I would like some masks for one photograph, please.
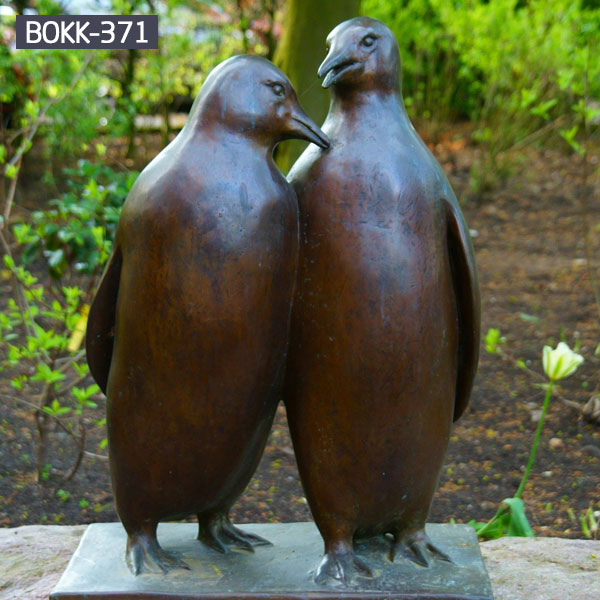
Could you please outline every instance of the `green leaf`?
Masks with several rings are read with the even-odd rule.
[[[16,389],[17,390],[22,390],[28,378],[24,375],[18,375],[13,378],[12,378],[10,383],[12,387]]]
[[[48,263],[51,268],[58,268],[62,264],[65,259],[65,254],[63,249],[59,249],[48,253]]]
[[[539,317],[529,314],[520,311],[519,315],[520,319],[526,322],[537,323],[540,321]]]
[[[586,519],[586,515],[582,515],[580,516],[580,520],[581,528],[583,533],[586,538],[591,539],[592,535]]]
[[[18,244],[23,244],[36,242],[38,238],[33,232],[31,226],[27,224],[21,223],[23,224],[16,224],[13,228],[13,232],[15,239]]]
[[[486,539],[497,539],[504,536],[502,519],[495,517],[489,523],[470,521],[468,524],[474,527],[477,533],[477,535]]]
[[[502,504],[508,506],[510,510],[510,518],[508,525],[507,533],[509,536],[528,537],[534,537],[534,535],[525,513],[524,501],[520,498],[507,498],[502,501]]]
[[[94,227],[91,229],[92,235],[98,247],[102,247],[104,242],[105,232],[103,227],[101,226],[97,226],[99,227]]]
[[[501,336],[499,329],[494,328],[490,328],[487,333],[485,337],[485,345],[487,353],[494,354],[500,352],[500,345],[506,341],[505,337]]]
[[[81,377],[87,373],[89,369],[88,370],[88,366],[86,362],[81,362],[83,363],[73,363],[72,366],[77,375]]]
[[[14,261],[11,256],[10,256],[6,254],[4,255],[3,256],[3,261],[4,263],[7,268],[12,270],[16,267]]]
[[[505,536],[533,537],[534,535],[526,516],[522,499],[518,498],[506,498],[501,503],[496,515],[487,523],[482,523],[470,522],[475,528],[479,537],[486,539],[496,539]]]
[[[554,98],[546,102],[542,103],[535,107],[531,109],[531,113],[542,118],[547,119],[549,118],[548,111],[558,103],[558,99]]]
[[[576,125],[568,130],[561,130],[560,134],[571,147],[575,152],[581,156],[585,155],[586,151],[575,139],[575,137],[578,131],[578,126]]]
[[[574,125],[571,129],[565,129],[560,131],[560,135],[568,142],[570,143],[575,137],[577,133],[579,128],[578,125]]]
[[[9,179],[13,179],[17,176],[18,170],[18,169],[16,165],[8,165],[5,169],[5,176]]]
[[[65,375],[59,371],[53,370],[45,363],[38,363],[36,366],[36,373],[32,378],[31,376],[32,381],[42,381],[48,383],[55,383],[64,379],[65,379]]]

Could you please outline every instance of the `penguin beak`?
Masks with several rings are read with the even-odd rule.
[[[330,142],[326,135],[320,129],[308,116],[300,107],[293,109],[288,119],[288,127],[286,132],[290,137],[302,139],[311,142],[324,149],[330,148]]]
[[[354,58],[342,55],[337,55],[330,51],[318,70],[318,77],[320,78],[325,77],[321,87],[328,88],[337,81],[342,73],[352,70],[360,65],[360,62]]]

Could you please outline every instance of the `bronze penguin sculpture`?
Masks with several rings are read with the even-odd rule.
[[[390,560],[400,551],[421,564],[429,564],[428,551],[447,559],[425,534],[424,526],[443,463],[451,427],[466,408],[479,359],[480,305],[476,268],[469,233],[455,197],[442,170],[414,130],[405,111],[401,95],[399,50],[392,32],[378,20],[358,17],[338,25],[327,38],[328,53],[318,72],[332,92],[332,102],[323,129],[332,142],[328,151],[309,146],[287,176],[299,197],[300,251],[284,397],[301,479],[313,516],[325,542],[325,555],[314,576],[319,583],[336,579],[348,583],[354,574],[371,575],[370,567],[353,554],[353,539],[383,534],[394,536]]]
[[[155,532],[159,521],[197,514],[200,540],[223,553],[231,544],[251,551],[252,545],[266,542],[234,527],[228,517],[229,508],[245,488],[260,460],[281,394],[292,297],[297,263],[298,225],[295,194],[273,162],[272,153],[277,142],[294,136],[326,147],[327,139],[301,108],[294,91],[284,74],[267,60],[256,56],[237,56],[222,63],[209,74],[179,135],[145,168],[133,186],[122,209],[114,249],[89,314],[86,346],[91,373],[107,397],[107,422],[111,476],[117,512],[128,534],[126,558],[132,572],[166,570],[187,565],[159,546]]]

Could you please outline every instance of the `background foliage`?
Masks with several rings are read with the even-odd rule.
[[[489,186],[503,169],[500,159],[503,153],[519,144],[539,140],[555,144],[560,133],[572,132],[590,98],[600,98],[600,2],[587,0],[404,0],[398,3],[362,0],[365,13],[382,19],[392,27],[399,42],[403,59],[405,102],[412,116],[439,122],[466,118],[474,124],[473,137],[483,148],[483,161],[472,175],[475,188]]]

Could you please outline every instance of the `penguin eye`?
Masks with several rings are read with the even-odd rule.
[[[361,41],[361,45],[365,47],[372,47],[375,42],[377,38],[378,37],[373,34],[367,34],[367,35],[363,37]]]
[[[273,82],[269,84],[275,95],[279,97],[284,97],[285,95],[285,90],[283,85],[279,83],[275,82]]]

